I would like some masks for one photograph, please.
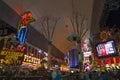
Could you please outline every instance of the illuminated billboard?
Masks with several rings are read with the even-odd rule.
[[[24,55],[23,57],[24,53],[20,52],[18,52],[10,50],[2,50],[0,54],[1,58],[0,56],[0,62],[6,64],[15,64],[13,65],[17,64],[21,64],[23,60]]]

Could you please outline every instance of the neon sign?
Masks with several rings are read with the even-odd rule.
[[[23,57],[24,57],[22,52],[15,52],[8,50],[10,51],[3,50],[2,52],[1,50],[0,56],[4,56],[2,57],[0,57],[1,64],[2,62],[3,64],[3,62],[7,64],[21,64]]]
[[[20,21],[18,26],[18,30],[20,30],[20,28],[24,26],[28,26],[30,23],[35,21],[35,19],[34,19],[32,14],[29,10],[28,12],[26,12],[22,15],[22,19]]]
[[[32,63],[36,64],[40,64],[40,59],[30,56],[24,55],[24,62]]]
[[[19,39],[20,43],[24,44],[25,42],[26,37],[28,30],[27,28],[21,28],[19,32],[18,33],[17,38]]]
[[[26,12],[22,15],[22,19],[20,21],[18,25],[18,31],[17,38],[19,39],[20,43],[24,44],[25,42],[26,37],[28,30],[28,28],[27,28],[30,23],[34,21],[35,21],[35,20],[32,15],[30,11],[27,12]]]

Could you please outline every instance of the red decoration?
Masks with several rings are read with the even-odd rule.
[[[21,27],[25,26],[28,26],[30,23],[35,21],[35,18],[34,20],[33,16],[29,10],[28,12],[26,12],[22,15],[22,19],[19,24],[18,27],[18,31]]]
[[[24,24],[26,21],[28,16],[26,15],[28,14],[24,14],[22,18],[22,23]]]
[[[91,57],[94,58],[94,53],[92,53]]]
[[[101,65],[102,61],[100,60],[98,60],[97,65]]]
[[[112,64],[116,64],[120,63],[120,58],[118,57],[110,57],[112,58],[107,58],[103,60],[104,59],[98,60],[97,65],[99,66],[103,64],[103,65],[106,64],[111,65]]]
[[[111,59],[109,58],[107,59],[106,60],[107,64],[111,65]]]
[[[24,24],[28,21],[31,16],[32,18],[32,14],[29,12],[27,12],[23,14],[22,19],[22,23]]]
[[[114,62],[113,58],[110,58],[111,62],[111,64],[114,64]]]
[[[119,57],[116,57],[116,63],[119,63],[120,61]]]
[[[104,62],[106,64],[108,64],[109,60],[107,59],[105,59]]]
[[[20,45],[18,45],[17,50],[21,52],[24,52],[25,48],[24,46]]]

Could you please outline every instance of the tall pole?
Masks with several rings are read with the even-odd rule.
[[[50,69],[52,65],[51,64],[51,59],[52,55],[51,54],[52,46],[49,42],[48,47],[48,69]]]
[[[72,40],[75,41],[77,45],[76,46],[78,51],[79,59],[79,65],[80,71],[82,71],[83,61],[84,58],[82,57],[84,57],[82,52],[81,45],[83,39],[88,30],[86,26],[84,25],[85,19],[84,17],[80,16],[80,14],[78,10],[78,7],[75,1],[77,0],[72,0],[72,12],[73,10],[72,15],[70,19],[73,29],[73,32],[77,35],[75,36],[74,37],[76,37],[76,40]],[[71,37],[72,37],[74,36],[72,34]]]
[[[56,25],[59,19],[58,17],[44,16],[40,18],[40,20],[39,24],[41,27],[41,32],[45,37],[48,41],[48,59],[47,64],[48,62],[48,67],[50,70],[51,66],[51,60],[52,54],[51,53],[52,45],[52,41],[56,27]]]

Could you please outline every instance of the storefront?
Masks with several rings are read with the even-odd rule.
[[[18,45],[19,45],[19,42],[16,37],[17,29],[16,29],[12,26],[11,26],[4,21],[2,20],[0,20],[0,64],[11,65],[20,65],[22,63],[25,51],[25,49],[22,50]]]

